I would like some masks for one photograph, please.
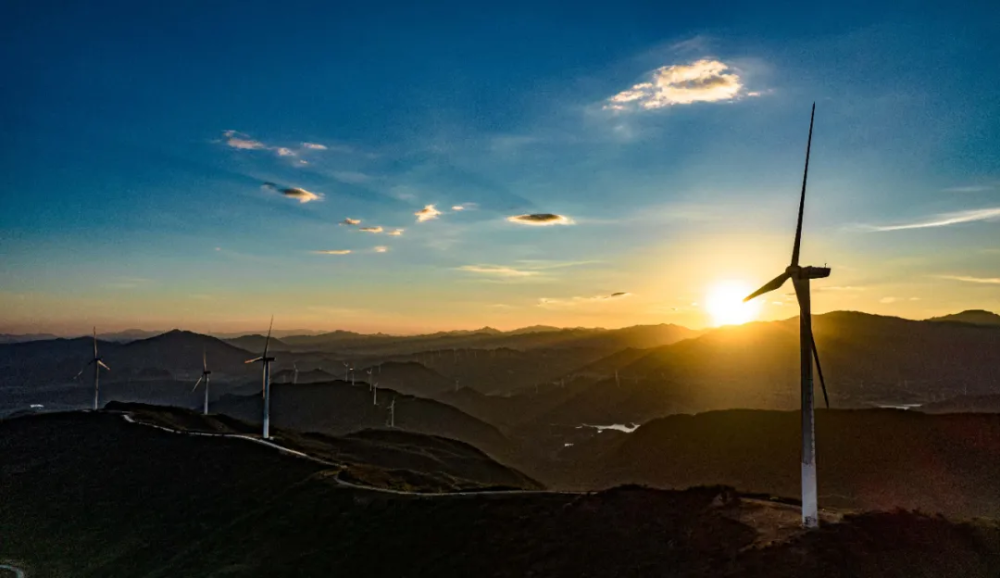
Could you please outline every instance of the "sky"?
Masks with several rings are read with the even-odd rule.
[[[784,270],[790,258],[811,105],[817,106],[802,249],[803,264],[832,267],[831,277],[814,282],[813,312],[847,309],[916,319],[979,308],[1000,311],[1000,32],[1000,4],[976,3],[841,2],[824,8],[800,3],[436,3],[286,2],[9,2],[0,9],[0,63],[5,71],[0,106],[0,332],[73,334],[131,328],[228,332],[261,329],[273,313],[276,327],[396,333],[535,325],[616,327],[671,322],[697,328],[725,321],[712,313],[713,298],[754,289]],[[798,315],[790,285],[761,299],[747,318],[782,319]]]

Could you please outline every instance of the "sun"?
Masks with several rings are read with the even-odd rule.
[[[760,309],[760,303],[758,299],[744,304],[743,299],[755,289],[747,283],[740,281],[722,281],[712,286],[706,297],[706,309],[712,317],[715,326],[724,325],[742,324],[756,319]]]

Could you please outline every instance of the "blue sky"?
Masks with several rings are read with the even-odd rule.
[[[490,325],[506,328],[532,324],[607,326],[671,322],[697,327],[712,323],[705,296],[726,280],[755,286],[780,271],[789,255],[810,105],[818,102],[803,258],[833,266],[833,277],[816,285],[815,310],[852,309],[919,318],[969,308],[1000,309],[1000,10],[989,2],[946,6],[865,2],[810,13],[799,3],[688,5],[646,4],[403,4],[176,2],[167,6],[45,2],[7,4],[1,23],[6,86],[1,97],[0,331],[79,332],[90,326],[237,330],[259,327],[272,312],[284,326],[405,332]],[[759,304],[758,317],[771,320],[796,314],[786,294]],[[509,218],[534,214],[556,214],[558,223],[541,226]],[[420,223],[416,214],[430,204],[441,213]]]

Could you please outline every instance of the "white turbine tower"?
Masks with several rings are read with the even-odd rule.
[[[377,395],[378,383],[376,380],[373,385],[373,405],[377,405]]]
[[[206,416],[209,412],[209,398],[210,376],[212,372],[207,367],[207,354],[203,349],[203,371],[201,376],[192,389],[193,393],[204,379],[205,383],[205,391],[203,412]]]
[[[269,417],[270,395],[270,364],[276,359],[273,357],[268,357],[268,348],[270,336],[273,324],[273,316],[272,316],[262,356],[244,362],[247,364],[258,362],[262,362],[263,366],[263,382],[262,393],[264,401],[263,406],[263,439],[269,439]]]
[[[370,389],[370,391],[372,390],[372,386],[373,378],[372,379],[373,372],[373,368],[369,367],[366,371],[368,378],[367,382],[368,381]]]
[[[85,369],[91,365],[95,365],[94,384],[94,401],[93,408],[95,411],[99,409],[99,375],[101,367],[110,372],[110,368],[102,361],[102,359],[98,354],[98,347],[96,335],[96,327],[93,328],[93,346],[94,352],[92,360],[80,370],[74,379],[78,379]]]
[[[297,382],[299,371],[296,362],[293,361],[293,373],[292,384],[297,384]]]
[[[342,362],[345,368],[344,380],[346,384],[348,378],[350,365],[349,362]]]
[[[386,425],[390,428],[395,428],[395,396],[392,401],[388,407],[389,413],[389,418]]]

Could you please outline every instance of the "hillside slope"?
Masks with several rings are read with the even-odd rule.
[[[842,522],[825,524],[820,531],[802,535],[794,529],[795,510],[770,503],[741,499],[726,488],[701,488],[680,492],[625,488],[588,495],[541,493],[424,497],[387,494],[338,487],[329,470],[246,441],[180,436],[125,423],[118,415],[64,414],[0,421],[0,520],[0,559],[15,560],[32,576],[87,578],[166,578],[180,576],[272,577],[277,576],[474,576],[493,577],[720,576],[753,578],[778,575],[832,578],[847,575],[893,577],[930,576],[995,577],[1000,567],[1000,530],[992,523],[967,524],[907,513],[846,516]]]

